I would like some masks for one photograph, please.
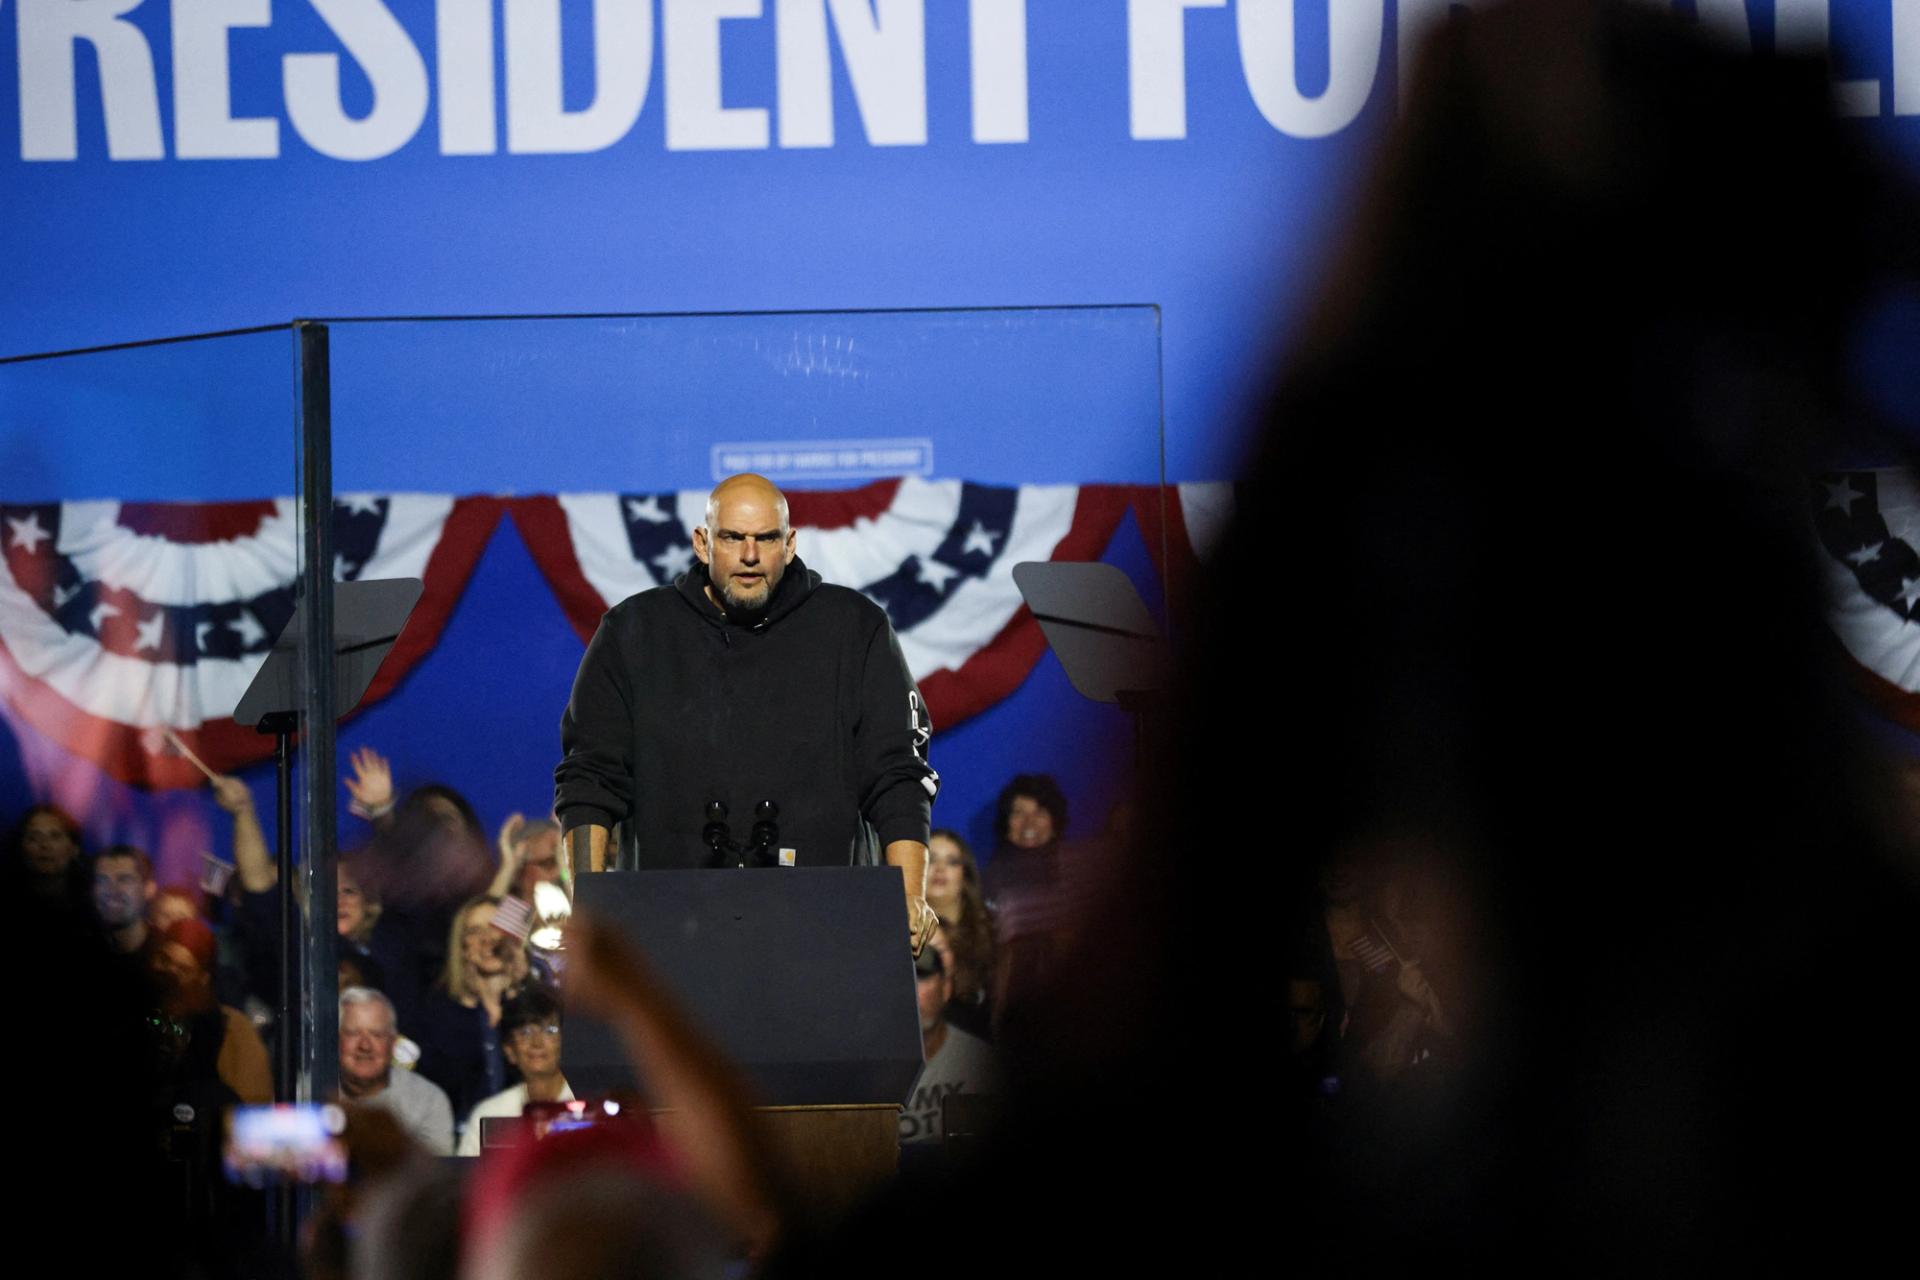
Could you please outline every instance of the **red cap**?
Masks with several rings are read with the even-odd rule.
[[[162,932],[161,937],[165,942],[178,944],[187,949],[201,968],[210,973],[214,969],[217,952],[217,943],[211,928],[196,917],[189,917],[174,922]]]

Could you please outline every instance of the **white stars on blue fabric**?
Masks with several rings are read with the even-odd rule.
[[[677,542],[667,547],[649,561],[658,571],[662,581],[670,581],[676,578],[693,564],[696,558],[692,548],[684,543]]]
[[[137,651],[160,650],[164,635],[166,615],[163,610],[137,622],[135,647]]]
[[[1827,494],[1826,510],[1838,509],[1850,516],[1853,503],[1866,496],[1852,487],[1851,478],[1842,475],[1838,480],[1822,482]]]
[[[29,513],[25,518],[7,518],[11,539],[11,545],[30,554],[36,552],[40,543],[52,535],[40,524],[37,513]]]
[[[1000,531],[987,529],[980,521],[976,520],[965,537],[961,553],[967,555],[981,554],[990,558],[997,553],[996,540],[1003,535]]]

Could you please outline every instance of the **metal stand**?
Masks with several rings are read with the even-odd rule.
[[[280,929],[281,961],[278,978],[275,1071],[275,1096],[285,1102],[293,1099],[298,1082],[297,1021],[291,1016],[297,1005],[293,976],[299,971],[300,953],[299,915],[294,886],[292,815],[292,746],[299,719],[297,711],[279,711],[264,715],[256,727],[258,732],[275,735],[276,791],[276,856],[278,896],[277,916]]]
[[[301,947],[297,905],[293,888],[292,779],[292,742],[298,727],[298,713],[289,711],[267,714],[257,725],[258,732],[275,734],[276,792],[276,852],[280,953],[276,1006],[274,1080],[275,1097],[286,1102],[294,1098],[298,1077],[298,1020],[292,1016],[297,1006],[294,982]],[[293,1256],[296,1186],[284,1181],[274,1191],[275,1234],[288,1257]]]
[[[357,707],[423,590],[417,578],[333,584],[330,591],[302,596],[235,710],[234,721],[275,737],[278,922],[281,933],[274,1071],[276,1097],[284,1103],[299,1100],[304,1066],[312,1057],[311,1092],[320,1097],[331,1091],[325,1073],[336,1025],[324,1011],[334,972],[332,929],[303,930],[296,879],[293,809],[293,749],[310,699],[333,707],[333,716],[306,726],[307,747],[332,767],[332,722]],[[332,808],[316,815],[310,802],[305,824],[314,858],[307,868],[309,896],[330,910],[333,899]],[[275,1237],[291,1267],[301,1195],[293,1184],[282,1184],[275,1199]],[[311,973],[320,989],[312,1001],[302,999],[301,972]],[[300,641],[308,632],[327,638],[304,651]],[[302,1014],[317,1015],[309,1038]]]

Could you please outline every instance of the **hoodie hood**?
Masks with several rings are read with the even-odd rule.
[[[809,599],[821,581],[820,575],[807,567],[801,557],[797,556],[786,568],[770,596],[766,608],[756,615],[736,617],[714,603],[706,594],[707,566],[697,561],[672,582],[676,593],[703,618],[716,627],[734,627],[751,631],[762,631],[793,612]]]

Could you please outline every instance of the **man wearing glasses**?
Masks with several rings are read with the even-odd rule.
[[[522,1082],[479,1102],[465,1121],[456,1151],[459,1156],[478,1156],[481,1152],[481,1129],[484,1119],[519,1118],[528,1102],[572,1101],[575,1095],[561,1071],[561,1007],[554,997],[538,984],[529,984],[523,992],[509,999],[503,1007],[499,1028],[502,1050],[508,1062],[521,1073]]]

